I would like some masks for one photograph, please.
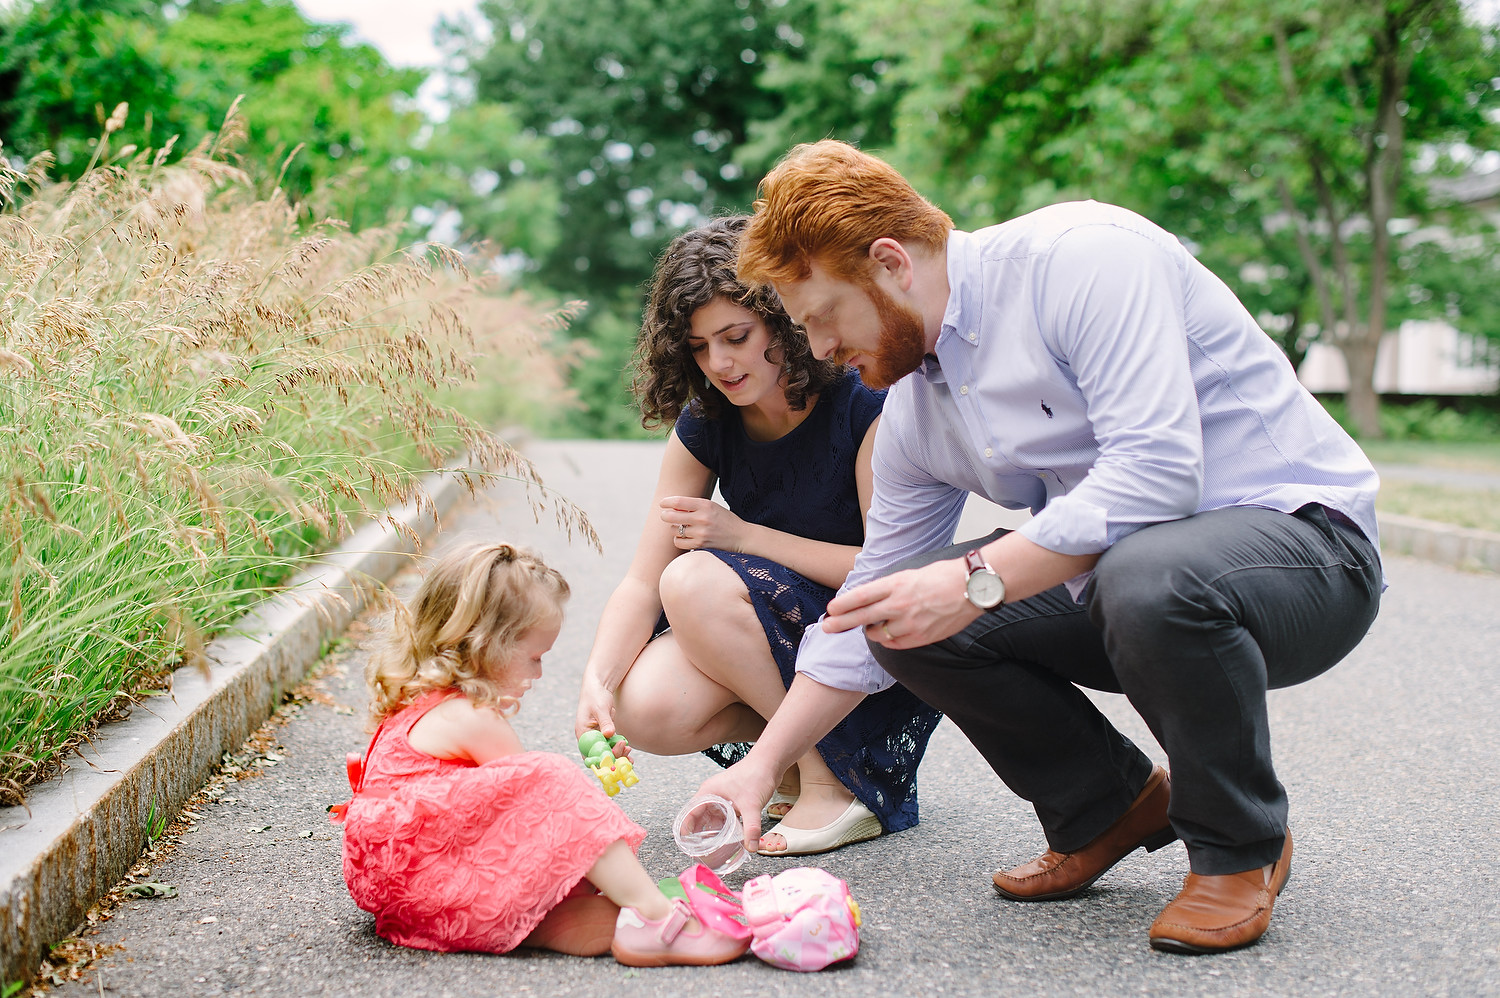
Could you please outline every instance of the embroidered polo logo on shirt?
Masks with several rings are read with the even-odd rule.
[[[1053,418],[1054,416],[1053,410],[1042,400],[1040,404],[1042,410],[1049,419]]]

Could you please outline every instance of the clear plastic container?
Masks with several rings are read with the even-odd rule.
[[[673,835],[680,850],[692,859],[710,868],[716,875],[723,876],[739,868],[747,858],[742,825],[730,801],[716,795],[702,795],[692,799],[681,809],[674,820]]]

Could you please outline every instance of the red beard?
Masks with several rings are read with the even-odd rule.
[[[875,306],[880,325],[880,334],[877,348],[871,356],[872,365],[860,371],[861,379],[869,388],[878,389],[888,387],[920,366],[925,354],[925,332],[922,317],[916,310],[896,300],[872,281],[864,288]],[[840,351],[849,357],[858,351]]]

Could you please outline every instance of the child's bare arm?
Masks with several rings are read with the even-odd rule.
[[[466,759],[478,765],[506,755],[525,751],[509,722],[493,709],[473,706],[466,699],[459,697],[444,702],[431,710],[413,726],[408,737],[413,748],[437,758],[450,759]]]
[[[523,752],[523,747],[509,722],[496,711],[486,707],[469,707],[469,717],[459,726],[460,746],[464,755],[476,764],[481,764],[503,756]]]

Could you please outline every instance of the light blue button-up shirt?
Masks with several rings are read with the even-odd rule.
[[[1289,512],[1314,502],[1340,512],[1378,544],[1374,504],[1379,479],[1364,453],[1300,384],[1291,365],[1230,290],[1168,233],[1132,211],[1094,202],[1058,204],[974,233],[951,232],[947,248],[948,301],[934,357],[890,389],[872,455],[876,484],[863,547],[844,589],[878,578],[903,558],[950,545],[968,493],[1035,514],[1019,531],[1043,548],[1069,555],[1096,554],[1141,527],[1231,505],[1258,506]],[[869,693],[894,682],[871,657],[860,629],[833,635],[814,625],[804,634],[796,669],[824,685]],[[1069,582],[1076,598],[1087,579]]]

